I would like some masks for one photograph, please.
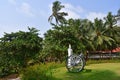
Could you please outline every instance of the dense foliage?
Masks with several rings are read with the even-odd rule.
[[[0,76],[10,74],[8,73],[14,72],[18,72],[19,69],[23,67],[26,67],[27,66],[29,61],[36,58],[36,57],[42,49],[42,39],[43,38],[39,37],[38,30],[34,28],[27,28],[30,30],[27,32],[21,31],[14,33],[9,33],[11,34],[5,33],[4,37],[0,38]]]
[[[120,40],[119,42],[120,36],[120,28],[117,24],[116,26],[117,21],[110,11],[107,16],[102,20],[97,18],[92,22],[86,19],[70,19],[65,21],[68,22],[64,25],[55,25],[54,24],[53,29],[49,30],[45,33],[44,47],[44,51],[49,55],[49,58],[57,60],[64,61],[66,56],[67,56],[67,49],[69,44],[71,44],[74,51],[74,53],[78,53],[83,52],[85,54],[87,53],[85,52],[96,51],[111,50],[115,48],[120,46]],[[53,57],[50,57],[51,56]]]
[[[34,28],[28,28],[28,30],[27,32],[23,31],[14,32],[10,33],[5,33],[3,37],[1,38],[0,39],[0,77],[6,75],[13,73],[19,72],[20,69],[26,67],[34,60],[36,60],[44,62],[45,60],[50,61],[59,61],[61,62],[65,60],[67,56],[67,52],[68,46],[70,43],[72,46],[73,52],[77,54],[80,54],[81,52],[85,54],[88,52],[93,51],[111,50],[113,49],[120,46],[120,26],[115,23],[120,23],[120,10],[118,10],[118,14],[115,16],[114,17],[110,11],[107,16],[102,20],[97,18],[92,22],[86,19],[72,19],[66,20],[65,18],[68,14],[64,12],[60,12],[61,9],[64,8],[64,5],[60,5],[62,4],[58,1],[53,2],[52,13],[48,20],[49,20],[53,27],[45,33],[44,38],[45,39],[40,38],[38,32],[40,30],[38,30]],[[56,23],[55,25],[53,20],[53,23],[52,20],[55,19]],[[39,73],[35,73],[38,75],[39,75]],[[32,71],[29,72],[32,73]],[[49,76],[47,77],[46,75],[47,79]]]

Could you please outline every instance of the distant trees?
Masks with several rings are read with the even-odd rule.
[[[117,26],[116,23],[117,20],[115,18],[110,11],[107,16],[104,19],[104,21],[100,19],[95,18],[94,22],[92,22],[86,19],[72,19],[66,20],[66,25],[54,25],[53,29],[51,30],[49,30],[45,33],[44,46],[45,44],[44,48],[46,48],[45,51],[51,51],[47,54],[50,56],[54,56],[56,59],[61,60],[65,60],[65,55],[66,57],[67,53],[68,44],[72,44],[72,47],[75,53],[85,52],[84,53],[91,51],[111,50],[115,48],[120,45],[119,41],[120,31],[120,27]],[[52,58],[53,60],[53,57]]]
[[[26,67],[28,64],[28,62],[36,57],[42,49],[42,39],[43,38],[39,37],[38,31],[40,31],[34,28],[28,28],[29,31],[27,32],[21,31],[13,33],[7,34],[9,33],[5,33],[4,36],[5,37],[0,38],[0,76],[11,73],[12,72],[18,72],[19,69],[23,67]]]

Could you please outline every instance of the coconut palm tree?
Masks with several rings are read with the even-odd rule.
[[[64,8],[64,5],[61,5],[61,2],[57,1],[55,1],[54,3],[53,1],[52,12],[52,13],[48,19],[48,20],[52,25],[53,23],[52,22],[53,18],[55,18],[56,24],[64,23],[65,21],[64,15],[65,16],[69,15],[68,14],[64,12],[60,12],[61,9]]]
[[[116,41],[117,41],[117,37],[120,36],[120,27],[119,27],[116,25],[117,21],[115,18],[115,15],[114,17],[110,11],[105,19],[106,23],[105,21],[106,29],[106,35],[110,37]],[[111,47],[114,48],[118,45],[115,44]]]
[[[90,21],[86,19],[82,19],[84,20],[81,20],[81,23],[79,27],[78,37],[79,39],[86,47],[85,47],[87,51],[92,50],[94,50],[94,47],[90,40],[91,33],[93,29],[93,23]]]
[[[115,18],[110,11],[107,16],[107,17],[104,18],[106,22],[105,22],[107,26],[107,27],[112,28],[113,28],[113,27],[116,23],[116,19]]]
[[[94,46],[96,50],[100,51],[101,50],[105,50],[109,48],[109,46],[112,46],[112,44],[114,41],[115,40],[105,34],[106,30],[106,28],[102,20],[100,20],[96,18],[94,22],[93,28],[94,28],[91,34],[91,39],[92,43]]]

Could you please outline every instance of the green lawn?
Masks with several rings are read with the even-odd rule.
[[[53,75],[56,79],[61,80],[120,80],[120,63],[103,63],[99,64],[93,64],[87,65],[83,71],[78,73],[70,73],[67,71],[65,67],[62,67],[58,68],[53,71]]]

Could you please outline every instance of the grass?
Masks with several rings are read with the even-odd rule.
[[[86,65],[84,70],[82,72],[76,73],[72,73],[68,72],[65,66],[65,63],[53,63],[55,62],[51,63],[41,64],[39,66],[39,64],[32,66],[29,67],[24,69],[20,74],[22,78],[20,79],[23,80],[120,80],[120,61],[114,61],[114,63],[111,59],[111,61],[109,60],[103,61],[99,60],[101,61],[90,60],[92,61],[87,61],[87,65]]]
[[[54,77],[53,76],[53,69],[56,69],[63,66],[63,62],[62,64],[53,62],[51,63],[41,64],[37,64],[33,66],[29,66],[29,67],[24,69],[21,73],[21,80],[58,80]]]
[[[102,63],[98,64],[93,64],[87,65],[83,71],[78,73],[69,73],[66,69],[65,67],[61,67],[54,70],[54,72],[53,77],[54,77],[59,80],[120,80],[120,63]]]

